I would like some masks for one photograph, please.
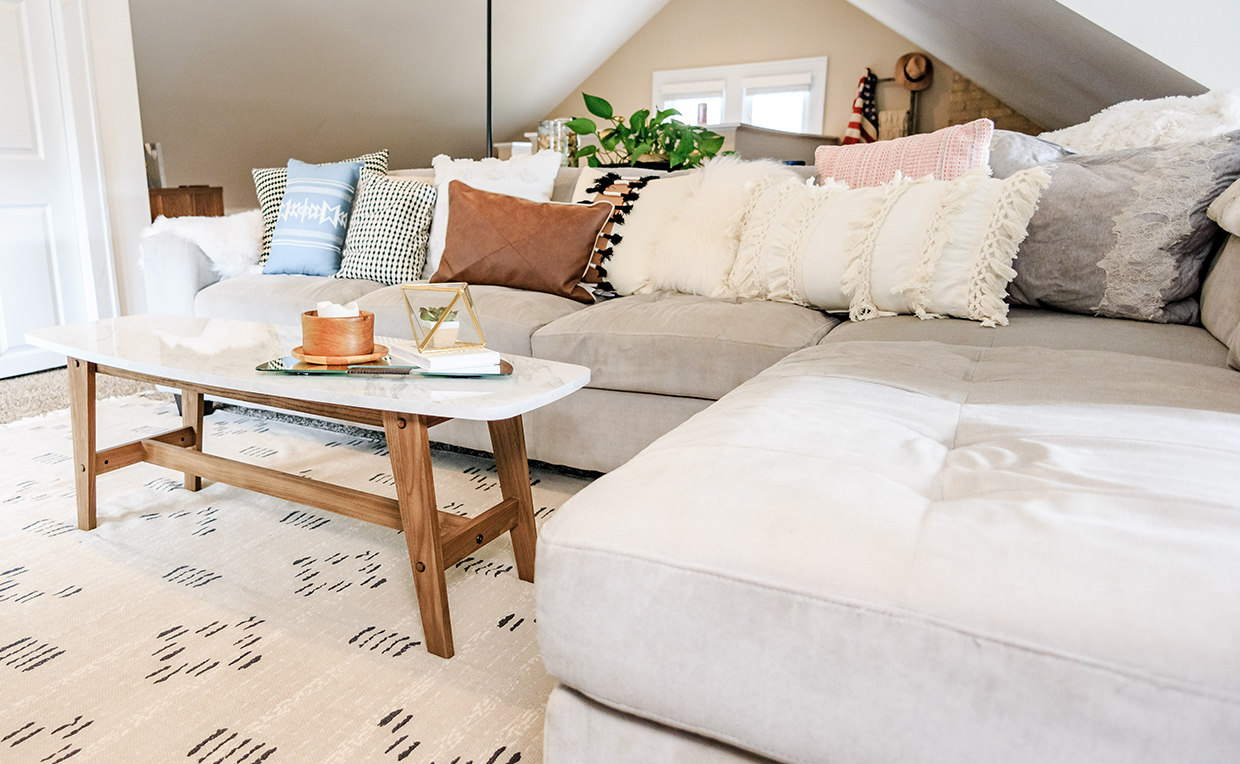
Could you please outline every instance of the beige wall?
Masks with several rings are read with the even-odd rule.
[[[392,168],[427,167],[436,154],[475,158],[485,155],[486,3],[397,0],[299,0],[295,3],[266,0],[130,0],[143,138],[162,145],[169,185],[205,184],[223,187],[227,212],[257,206],[250,168],[284,166],[291,156],[309,162],[331,162],[387,147]],[[517,137],[661,9],[667,0],[628,0],[620,7],[608,0],[525,0],[494,3],[494,140],[503,141]]]
[[[583,83],[581,87],[547,114],[547,118],[587,115],[580,94],[585,91],[608,99],[620,114],[651,107],[651,76],[654,71],[810,57],[828,56],[828,65],[824,133],[840,136],[847,126],[860,77],[869,66],[881,77],[891,77],[898,57],[919,48],[843,0],[782,0],[760,4],[751,0],[672,0]],[[934,84],[921,95],[921,130],[929,131],[948,125],[952,71],[936,59]],[[903,108],[907,102],[907,92],[892,84],[880,85],[879,108]]]

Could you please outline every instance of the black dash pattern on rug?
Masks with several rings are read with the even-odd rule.
[[[76,738],[77,735],[93,725],[95,721],[79,715],[70,721],[46,723],[28,722],[0,737],[0,749],[14,749],[24,746],[15,753],[23,754],[32,752],[42,764],[58,764],[82,753],[86,744],[83,738]],[[5,756],[1,760],[8,760]]]
[[[252,736],[246,736],[241,733],[220,727],[188,751],[187,758],[194,759],[201,764],[209,760],[214,764],[237,764],[266,761],[277,750],[276,746],[254,740]]]
[[[359,590],[376,589],[389,581],[381,572],[382,564],[376,561],[379,555],[378,551],[367,551],[353,555],[337,552],[325,558],[306,556],[293,561],[295,582],[301,585],[293,593],[308,597],[320,592],[337,594],[355,587]]]
[[[217,669],[242,671],[258,663],[263,657],[257,648],[263,637],[257,629],[266,620],[251,616],[237,623],[214,621],[195,628],[183,625],[175,625],[164,630],[154,637],[158,647],[151,654],[158,666],[143,678],[154,684],[161,684],[175,677],[188,678],[199,678]]]
[[[32,671],[41,667],[64,654],[65,650],[49,643],[41,641],[34,637],[25,636],[0,647],[0,661],[6,667],[23,672]]]
[[[381,649],[379,654],[398,658],[411,648],[422,644],[421,640],[415,640],[410,636],[368,625],[348,640],[348,644],[353,645],[360,649],[372,651]]]

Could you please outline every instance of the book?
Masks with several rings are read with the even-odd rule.
[[[439,351],[432,353],[420,353],[413,344],[392,342],[388,352],[393,361],[407,364],[431,371],[472,371],[479,370],[479,373],[496,373],[500,362],[499,352],[485,348],[473,348],[450,351]]]

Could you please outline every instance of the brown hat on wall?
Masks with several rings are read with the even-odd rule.
[[[896,63],[894,78],[899,85],[911,91],[921,91],[931,86],[933,78],[933,67],[929,57],[922,53],[914,52],[903,55]]]

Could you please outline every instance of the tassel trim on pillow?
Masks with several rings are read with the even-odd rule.
[[[843,294],[850,297],[849,318],[853,321],[862,321],[877,317],[897,315],[895,312],[879,310],[874,302],[872,290],[872,278],[873,256],[878,237],[883,225],[895,204],[908,188],[920,181],[906,178],[898,170],[896,176],[888,184],[875,188],[873,197],[867,201],[868,208],[866,214],[849,224],[851,232],[845,244],[848,259],[841,285]]]
[[[1036,210],[1040,194],[1051,182],[1051,175],[1041,166],[1015,173],[1004,181],[999,200],[995,205],[969,285],[967,298],[968,318],[980,321],[984,327],[1007,326],[1008,305],[1005,298],[1008,284],[1017,274],[1011,266],[1019,246],[1026,237],[1029,222]]]
[[[946,186],[938,201],[937,206],[931,218],[918,255],[915,269],[909,280],[898,285],[891,290],[893,294],[901,293],[905,296],[910,310],[921,319],[942,319],[944,314],[929,312],[928,305],[938,266],[946,246],[955,240],[955,230],[951,222],[963,212],[964,204],[977,182],[986,180],[985,176],[965,176]]]
[[[771,236],[759,263],[765,270],[768,293],[768,299],[793,303],[807,307],[812,307],[802,290],[799,275],[803,270],[803,260],[807,255],[808,241],[825,209],[835,195],[849,189],[845,184],[831,181],[821,186],[806,187],[803,183],[793,181],[780,188],[781,196],[776,209],[783,207],[785,199],[794,193],[801,194],[800,198],[794,200],[783,217],[779,229]]]

